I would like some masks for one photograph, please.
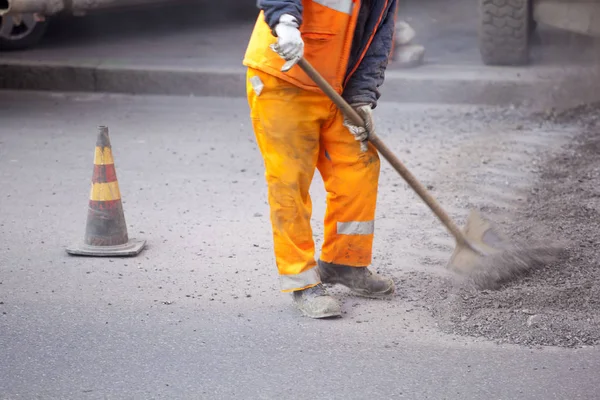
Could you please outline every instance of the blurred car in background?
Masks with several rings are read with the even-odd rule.
[[[527,65],[529,61],[531,36],[538,24],[542,24],[565,31],[593,37],[600,37],[600,0],[479,0],[479,48],[482,60],[487,65]]]
[[[56,16],[74,16],[78,17],[105,10],[122,10],[155,6],[164,6],[187,3],[198,4],[198,0],[65,0],[0,0],[0,51],[19,50],[30,48],[38,44],[46,32],[50,19]],[[199,0],[207,6],[226,8],[227,12],[241,13],[256,16],[256,0],[221,0],[217,2],[210,2],[206,0]]]
[[[472,22],[478,25],[479,39],[479,48],[482,62],[487,65],[509,66],[525,65],[529,63],[531,37],[538,23],[570,32],[591,36],[600,37],[600,0],[477,0],[479,8],[479,20]],[[256,16],[256,0],[220,0],[216,2],[207,0],[0,0],[0,51],[27,49],[38,44],[46,32],[50,19],[58,15],[81,16],[100,11],[136,8],[148,8],[152,6],[171,7],[177,4],[188,3],[239,14],[248,15],[249,19]],[[417,2],[424,0],[411,0]]]

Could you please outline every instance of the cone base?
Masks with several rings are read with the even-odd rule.
[[[89,256],[102,257],[117,256],[124,257],[137,255],[142,251],[146,244],[146,240],[136,239],[130,239],[126,244],[114,246],[91,246],[83,243],[70,247],[65,250],[72,255]]]

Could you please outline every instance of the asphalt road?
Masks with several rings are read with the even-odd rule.
[[[444,275],[441,265],[453,243],[411,192],[383,165],[378,213],[375,263],[378,271],[393,275],[399,284],[397,297],[388,301],[358,299],[337,288],[332,291],[343,300],[344,318],[330,322],[305,319],[292,308],[289,296],[279,293],[273,260],[262,163],[249,126],[247,104],[243,99],[164,97],[131,97],[114,95],[0,92],[0,352],[0,399],[211,398],[295,398],[352,399],[379,398],[434,399],[598,399],[600,354],[595,348],[567,350],[499,345],[475,338],[457,337],[441,334],[426,309],[414,304],[410,296],[419,289],[406,280],[410,270]],[[574,132],[519,124],[514,119],[490,117],[496,110],[469,107],[382,103],[377,110],[380,135],[436,193],[456,217],[464,214],[466,188],[473,203],[486,193],[495,193],[499,216],[527,189],[535,172],[531,162],[541,153],[558,149]],[[109,126],[130,237],[146,238],[149,246],[138,257],[125,259],[80,258],[67,256],[64,248],[83,236],[97,125]],[[313,194],[316,238],[322,233],[323,193],[317,173]],[[511,185],[501,186],[498,166],[511,171]]]

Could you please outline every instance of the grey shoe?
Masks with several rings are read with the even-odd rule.
[[[328,263],[319,260],[318,265],[322,282],[329,284],[341,284],[347,287],[354,293],[361,296],[373,298],[381,298],[391,296],[395,291],[395,285],[392,279],[373,274],[367,267],[353,267]]]
[[[303,290],[292,292],[293,299],[298,309],[306,316],[312,318],[322,318],[337,317],[341,316],[341,309],[339,304],[336,299],[330,296],[322,284],[317,284],[319,285]]]

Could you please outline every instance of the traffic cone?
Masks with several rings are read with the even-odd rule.
[[[100,126],[95,151],[94,166],[85,234],[83,242],[79,244],[66,249],[67,253],[74,255],[95,256],[134,256],[140,253],[146,244],[146,240],[129,239],[121,199],[120,191],[116,174],[110,141],[107,127]]]

